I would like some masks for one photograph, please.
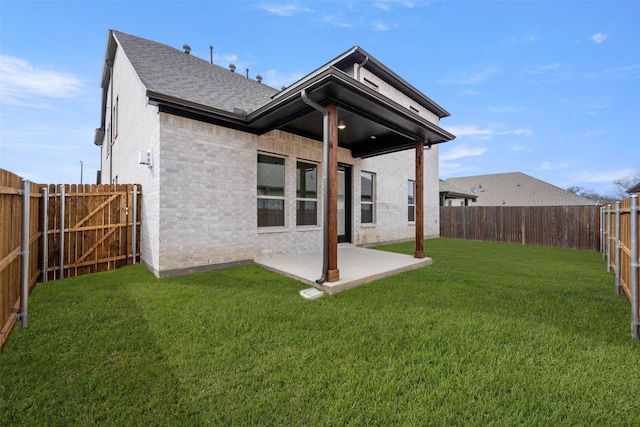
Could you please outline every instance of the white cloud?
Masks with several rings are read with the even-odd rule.
[[[464,74],[456,76],[442,78],[437,83],[448,85],[469,85],[481,83],[485,81],[490,77],[494,75],[498,72],[498,68],[494,67],[490,67],[475,73],[471,74]]]
[[[567,163],[554,163],[556,164],[546,161],[540,165],[539,169],[542,170],[553,170],[564,169],[570,165]]]
[[[612,183],[616,180],[631,176],[637,175],[637,170],[632,168],[626,169],[615,169],[607,171],[581,171],[573,174],[573,178],[577,181],[593,183]]]
[[[292,16],[299,13],[313,12],[313,10],[305,6],[301,5],[297,3],[258,3],[256,7],[270,14],[286,17]]]
[[[33,101],[34,96],[54,98],[67,98],[75,96],[81,92],[83,83],[74,75],[36,68],[25,60],[12,56],[0,55],[0,99],[4,102],[17,105],[43,107],[47,105]],[[30,98],[28,104],[20,100],[25,98]]]
[[[474,125],[466,125],[462,126],[455,126],[447,128],[448,131],[452,133],[458,137],[466,136],[483,137],[489,137],[493,136],[495,132],[491,129],[486,128],[482,129],[477,127]]]
[[[608,37],[606,34],[599,32],[595,34],[590,38],[595,42],[595,43],[600,44],[604,42],[607,38]]]
[[[442,161],[456,160],[461,158],[479,156],[483,154],[487,151],[487,148],[481,147],[470,147],[465,144],[458,144],[449,149],[445,152],[440,153],[439,159]]]
[[[287,87],[293,83],[304,77],[304,73],[297,72],[283,73],[276,70],[272,69],[263,74],[263,80],[264,84],[274,88],[279,89],[283,86]]]
[[[385,31],[389,29],[389,25],[379,20],[376,20],[372,22],[372,29],[376,31]]]
[[[226,62],[232,63],[237,61],[238,57],[237,55],[233,54],[227,54],[223,56],[223,57]]]
[[[506,39],[506,42],[510,44],[523,43],[532,43],[536,41],[537,41],[537,37],[534,35],[529,35],[527,36],[513,36]]]
[[[554,64],[550,64],[539,66],[535,68],[527,70],[524,70],[525,73],[530,74],[543,74],[549,71],[555,70],[561,67],[559,63],[552,63]]]
[[[374,7],[383,11],[388,12],[392,10],[392,5],[400,5],[404,7],[411,8],[415,6],[414,2],[410,1],[398,0],[382,0],[374,2]]]
[[[331,25],[344,28],[349,28],[353,27],[353,25],[349,23],[342,20],[342,19],[335,15],[325,15],[324,18],[325,22]]]
[[[527,128],[521,128],[512,130],[504,131],[497,134],[501,135],[509,135],[526,136],[530,136],[534,134],[533,130],[529,127]]]
[[[531,127],[511,129],[501,124],[497,123],[495,124],[490,124],[482,128],[475,125],[452,126],[446,129],[458,137],[474,137],[482,139],[489,139],[495,136],[504,136],[508,135],[521,136],[532,136],[534,133]]]

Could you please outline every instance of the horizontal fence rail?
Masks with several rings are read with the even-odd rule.
[[[22,327],[27,327],[27,295],[39,282],[110,270],[137,262],[140,254],[141,198],[141,187],[137,185],[46,185],[31,183],[8,171],[0,168],[0,326],[0,354],[16,321],[20,319]],[[29,201],[24,200],[27,194]]]
[[[505,206],[440,206],[440,237],[490,241],[597,251],[600,250],[600,212],[598,206],[533,206],[529,207]]]
[[[637,194],[633,196],[621,202],[601,208],[601,214],[604,224],[601,229],[602,241],[601,249],[604,257],[607,261],[607,269],[615,273],[616,294],[625,294],[631,305],[631,330],[632,338],[640,339],[640,298],[638,286],[640,263],[639,245],[640,237],[640,211]]]

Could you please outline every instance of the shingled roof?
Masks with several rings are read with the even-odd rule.
[[[478,196],[475,206],[551,206],[590,205],[596,205],[596,201],[580,196],[520,172],[494,174],[462,177],[456,178],[447,178],[447,182]]]
[[[249,112],[269,102],[277,90],[243,75],[188,54],[178,49],[156,42],[117,31],[113,31],[113,35],[122,48],[146,88],[149,92],[228,112],[234,112],[234,109],[239,108]]]
[[[107,44],[101,84],[103,89],[101,127],[96,130],[95,144],[101,145],[105,132],[107,96],[111,75],[109,64],[116,60],[116,52],[123,52],[143,85],[149,104],[158,106],[160,112],[179,115],[255,134],[262,135],[275,129],[322,141],[323,129],[320,113],[307,102],[305,98],[321,106],[334,105],[339,106],[339,119],[350,122],[348,128],[340,133],[339,146],[351,150],[351,156],[364,158],[415,148],[416,141],[427,147],[452,140],[456,137],[440,127],[433,116],[419,114],[397,100],[369,87],[354,76],[354,67],[365,68],[404,95],[422,111],[428,111],[438,118],[447,117],[449,113],[362,49],[355,46],[287,88],[280,91],[259,82],[166,45],[110,29]]]

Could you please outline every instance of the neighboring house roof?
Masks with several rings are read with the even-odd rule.
[[[468,192],[449,182],[440,179],[439,184],[439,190],[440,196],[444,196],[449,198],[453,198],[470,199],[474,201],[479,197],[471,192]]]
[[[634,186],[628,189],[627,191],[629,194],[633,194],[640,193],[640,183],[639,183]]]
[[[359,47],[354,47],[285,89],[280,91],[169,46],[110,29],[108,38],[102,77],[103,99],[102,118],[100,131],[104,131],[107,90],[111,76],[108,64],[114,62],[117,46],[121,47],[144,86],[150,103],[158,106],[160,111],[189,117],[234,128],[259,135],[277,129],[322,141],[322,129],[320,113],[303,101],[302,94],[306,94],[310,100],[324,106],[331,104],[339,106],[339,119],[349,123],[346,130],[340,132],[339,146],[350,149],[354,157],[367,157],[414,148],[417,140],[426,146],[453,140],[455,136],[441,128],[437,124],[366,85],[354,76],[363,67],[409,98],[415,105],[441,119],[450,114]]]
[[[451,178],[444,181],[473,193],[478,196],[475,206],[551,206],[586,205],[597,205],[596,201],[580,196],[520,172],[507,173]]]

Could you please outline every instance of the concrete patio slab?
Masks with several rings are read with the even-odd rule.
[[[385,277],[433,264],[431,258],[418,259],[413,256],[341,244],[338,248],[338,267],[340,274],[340,280],[332,283],[326,282],[320,285],[315,282],[322,275],[322,253],[318,252],[281,256],[265,259],[255,260],[256,264],[315,287],[330,295]]]

